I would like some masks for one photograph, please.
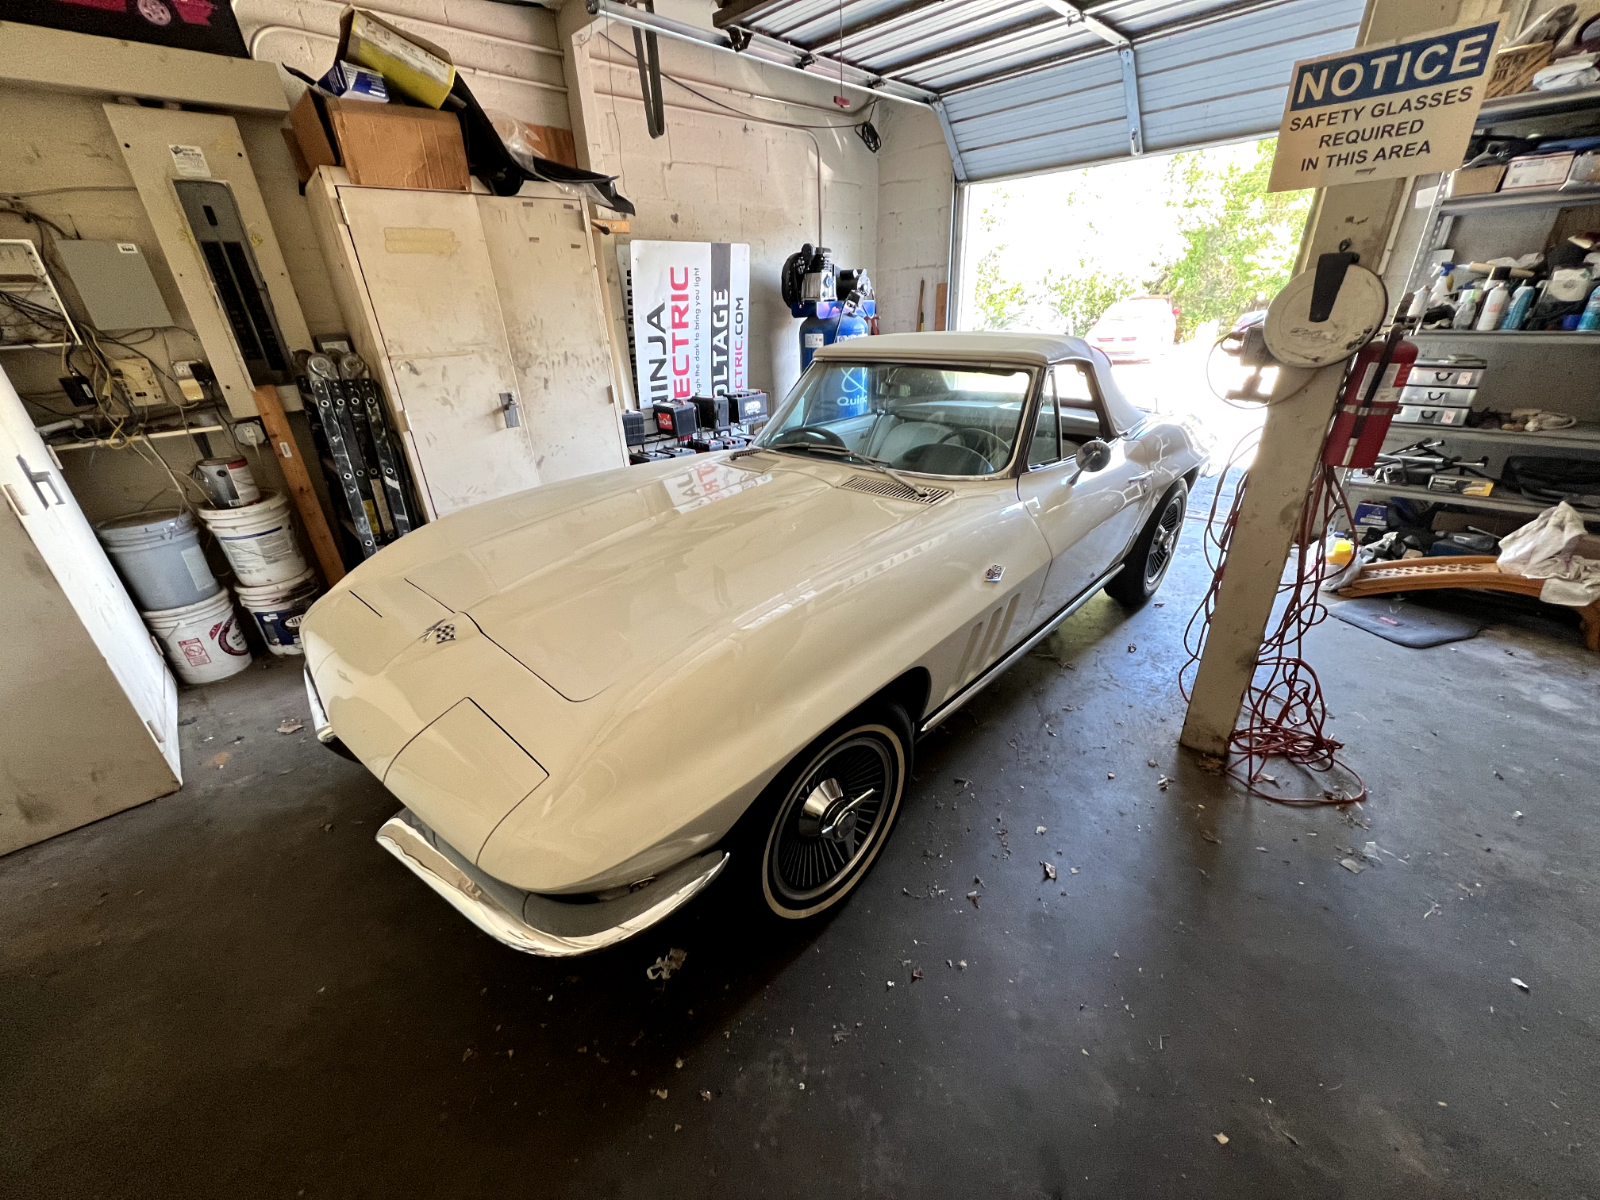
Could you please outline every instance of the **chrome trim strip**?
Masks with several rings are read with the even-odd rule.
[[[330,721],[316,689],[309,667],[305,666],[303,673],[304,683],[313,727],[317,740],[325,746],[336,739]]]
[[[959,692],[930,715],[918,729],[919,736],[928,733],[961,708],[979,692],[1057,628],[1091,599],[1109,582],[1125,568],[1120,563],[1098,579],[1038,628],[1014,649],[990,665]]]
[[[525,891],[490,877],[470,863],[407,809],[381,826],[375,840],[482,931],[515,950],[539,956],[567,957],[589,953],[614,945],[660,922],[699,894],[720,875],[730,856],[716,849],[657,876],[648,885],[611,900],[574,904]]]

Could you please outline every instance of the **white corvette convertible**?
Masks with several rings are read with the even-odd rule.
[[[823,349],[751,448],[603,472],[489,502],[426,525],[356,569],[314,606],[303,625],[308,692],[319,737],[364,763],[404,805],[377,840],[486,933],[517,949],[546,956],[584,953],[611,945],[668,916],[727,870],[755,903],[784,918],[806,918],[837,904],[857,886],[884,846],[903,804],[916,738],[938,725],[1102,588],[1126,606],[1141,605],[1163,581],[1209,441],[1191,424],[1140,413],[1119,393],[1104,356],[1075,338],[950,332],[861,338]]]

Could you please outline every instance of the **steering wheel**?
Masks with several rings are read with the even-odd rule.
[[[779,442],[797,441],[846,448],[845,441],[830,429],[820,426],[805,425],[786,431],[780,436]]]
[[[973,451],[988,460],[992,467],[998,467],[1009,455],[1009,448],[1004,441],[992,433],[979,427],[969,426],[954,430],[939,439],[938,444],[953,443]]]

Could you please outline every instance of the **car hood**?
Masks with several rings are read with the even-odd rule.
[[[591,699],[626,675],[642,676],[653,666],[697,641],[777,615],[801,602],[818,577],[838,570],[848,553],[925,508],[835,487],[860,471],[830,463],[790,462],[780,455],[761,455],[734,462],[706,456],[657,467],[636,467],[550,486],[485,504],[438,523],[439,554],[405,568],[404,580],[450,610],[467,613],[486,636],[571,702]]]

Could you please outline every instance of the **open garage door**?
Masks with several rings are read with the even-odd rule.
[[[820,72],[843,63],[853,83],[865,76],[887,91],[927,99],[939,111],[960,180],[980,181],[1094,164],[1151,151],[1170,151],[1267,135],[1277,128],[1292,62],[1354,45],[1364,0],[1112,0],[1095,4],[1053,0],[759,0],[731,0],[715,16],[717,26],[736,37],[751,34],[795,47],[798,65]]]

